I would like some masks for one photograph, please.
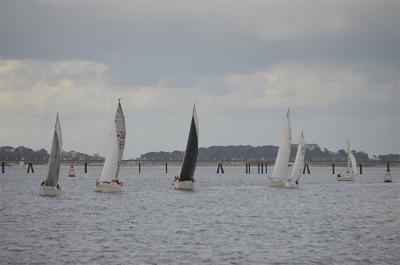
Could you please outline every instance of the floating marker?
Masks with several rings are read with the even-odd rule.
[[[332,173],[334,176],[335,172],[335,165],[336,164],[332,163]]]
[[[359,167],[360,175],[362,175],[362,164],[359,164]]]
[[[69,172],[68,176],[71,177],[75,177],[76,175],[75,174],[75,170],[73,164],[71,164],[69,171]]]
[[[88,163],[86,161],[84,164],[84,173],[88,173],[87,172]]]
[[[2,162],[2,172],[4,175],[5,171],[5,162]]]
[[[165,172],[167,175],[168,171],[168,163],[166,163],[165,166]]]

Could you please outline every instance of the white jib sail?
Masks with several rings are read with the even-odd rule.
[[[287,177],[287,172],[288,164],[290,156],[291,142],[291,128],[290,111],[288,110],[286,117],[286,121],[283,130],[282,138],[280,144],[274,168],[273,169],[272,178],[279,179],[286,179]]]
[[[119,154],[118,141],[115,123],[112,130],[112,131],[110,140],[107,153],[102,171],[101,175],[98,180],[104,182],[104,181],[108,182],[116,178],[118,173],[119,163]]]
[[[119,100],[115,119],[115,123],[117,136],[118,140],[118,150],[119,148],[118,157],[118,161],[121,163],[124,150],[126,133],[125,120],[121,105]]]
[[[300,178],[304,164],[305,152],[305,141],[303,131],[301,131],[301,133],[297,151],[295,160],[291,175],[290,179],[294,180],[298,180]]]

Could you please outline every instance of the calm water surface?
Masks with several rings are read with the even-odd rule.
[[[251,175],[244,174],[245,167],[225,167],[225,174],[216,175],[216,167],[198,167],[196,172],[198,185],[196,192],[184,192],[172,190],[171,180],[180,170],[176,167],[169,167],[169,174],[165,174],[164,167],[142,167],[142,174],[138,174],[137,167],[121,167],[120,175],[127,185],[121,194],[103,194],[95,192],[95,179],[100,173],[102,167],[89,167],[89,173],[84,175],[82,167],[76,167],[77,177],[67,178],[68,167],[62,167],[60,183],[62,190],[58,197],[52,198],[38,196],[40,181],[47,168],[35,166],[35,174],[26,174],[24,168],[6,168],[6,174],[0,175],[1,182],[0,191],[0,264],[323,264],[400,264],[400,170],[392,170],[392,174],[397,177],[392,184],[382,183],[385,168],[364,168],[364,174],[352,182],[337,182],[330,168],[318,167],[311,168],[311,175],[304,175],[301,181],[301,190],[291,190],[267,187],[267,175],[257,174],[253,166]]]

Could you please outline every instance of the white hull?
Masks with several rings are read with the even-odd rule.
[[[56,187],[50,186],[41,186],[40,189],[39,194],[43,196],[49,196],[53,197],[57,195],[59,191],[60,190]]]
[[[114,182],[108,182],[110,183],[104,182],[99,182],[96,186],[96,192],[110,193],[121,192],[122,188],[120,185]]]
[[[178,190],[193,191],[194,189],[195,183],[192,181],[176,181],[175,184],[175,189]]]
[[[284,183],[284,187],[286,188],[293,189],[297,189],[299,188],[299,184],[297,184],[293,181],[285,181]]]
[[[269,178],[269,186],[272,187],[284,187],[284,181],[280,179],[273,178]]]
[[[345,176],[337,177],[337,180],[340,181],[353,181],[353,176],[349,175]]]

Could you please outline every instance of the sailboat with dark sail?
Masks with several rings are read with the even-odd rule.
[[[98,178],[96,182],[96,192],[118,192],[122,190],[123,183],[118,177],[119,170],[122,159],[125,143],[126,130],[125,125],[125,120],[121,105],[119,100],[114,123],[113,126],[109,144],[107,153],[101,175]]]
[[[62,148],[62,134],[60,122],[59,117],[57,112],[55,127],[51,149],[48,165],[48,172],[46,178],[42,181],[40,189],[39,194],[43,196],[56,196],[60,189],[58,182],[59,180],[60,165]]]
[[[193,109],[189,135],[185,153],[181,171],[179,177],[175,177],[175,189],[180,190],[194,191],[195,182],[194,175],[196,167],[198,154],[198,147],[199,131],[197,114],[195,105],[194,104]]]

